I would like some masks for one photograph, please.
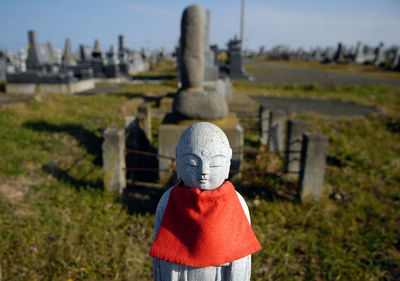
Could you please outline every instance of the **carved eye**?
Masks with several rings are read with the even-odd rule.
[[[197,166],[197,163],[195,159],[191,158],[189,160],[188,158],[187,164],[191,166]]]
[[[210,168],[219,167],[223,166],[224,164],[224,157],[220,156],[216,156],[218,157],[213,158],[210,164]]]

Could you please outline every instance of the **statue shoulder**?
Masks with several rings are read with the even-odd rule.
[[[247,204],[245,200],[240,193],[236,191],[236,193],[241,204],[245,214],[250,224],[251,224],[250,214]]]

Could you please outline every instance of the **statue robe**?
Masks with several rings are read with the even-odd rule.
[[[158,258],[153,258],[153,272],[155,281],[191,281],[195,280],[204,281],[219,280],[223,281],[227,280],[234,281],[232,280],[243,281],[250,280],[251,270],[251,255],[249,255],[234,261],[216,266],[196,267],[169,262]],[[155,236],[156,238],[160,227],[165,210],[167,206],[172,187],[164,193],[157,207],[155,223]],[[250,225],[250,218],[249,211],[244,199],[239,193],[235,191],[241,205],[248,221]]]

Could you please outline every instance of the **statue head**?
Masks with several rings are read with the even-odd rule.
[[[204,190],[212,190],[219,187],[229,175],[230,165],[230,161],[232,157],[232,151],[230,147],[229,142],[225,134],[220,128],[213,124],[205,122],[199,122],[187,128],[183,133],[176,148],[176,160],[177,176],[179,180],[183,181],[183,185],[187,187],[198,187]]]

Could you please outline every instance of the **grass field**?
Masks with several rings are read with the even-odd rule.
[[[171,92],[172,84],[158,85],[139,84],[120,94],[102,94],[93,96],[37,95],[28,102],[0,106],[0,263],[3,280],[152,280],[151,259],[148,254],[152,241],[154,212],[130,211],[124,202],[103,191],[101,154],[102,130],[112,126],[122,127],[124,115],[133,114],[128,101],[146,91],[161,95]],[[329,118],[321,116],[296,116],[310,121],[311,130],[323,133],[329,137],[328,162],[325,183],[325,196],[320,202],[300,204],[294,196],[295,185],[273,173],[282,167],[281,159],[272,155],[246,158],[246,167],[272,172],[264,177],[247,174],[234,184],[244,196],[250,208],[253,228],[264,250],[253,255],[252,280],[400,280],[400,88],[385,86],[361,86],[322,88],[314,86],[273,86],[261,83],[240,82],[234,81],[234,94],[244,93],[304,97],[335,98],[379,106],[381,115],[350,118]],[[255,132],[247,131],[246,144],[257,146]],[[256,127],[255,119],[242,119],[245,128]]]

